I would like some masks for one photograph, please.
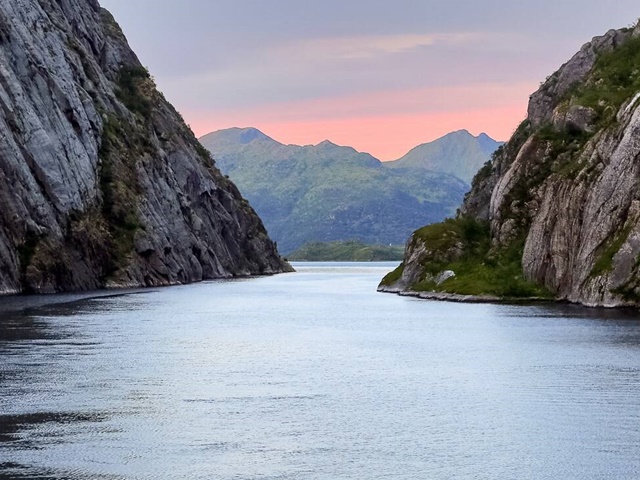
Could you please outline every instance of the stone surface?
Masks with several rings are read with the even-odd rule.
[[[603,36],[596,37],[586,44],[565,64],[545,81],[537,92],[531,95],[528,110],[528,119],[534,128],[551,121],[554,110],[558,105],[559,100],[576,85],[584,81],[594,66],[598,53],[610,51],[632,36],[632,32],[625,30],[611,30]]]
[[[8,0],[0,2],[0,293],[65,291],[113,286],[166,285],[219,277],[282,272],[290,268],[278,255],[257,216],[230,182],[221,176],[177,112],[155,88],[112,17],[94,0]]]
[[[493,179],[483,188],[469,195],[461,211],[473,213],[478,211],[477,203],[485,202],[490,189],[489,215],[494,243],[505,245],[524,228],[526,239],[522,262],[526,277],[546,286],[560,299],[592,306],[609,306],[636,305],[638,301],[634,291],[638,280],[637,258],[640,253],[640,218],[638,210],[639,189],[637,179],[640,174],[640,113],[637,96],[624,104],[617,115],[617,124],[595,131],[595,111],[577,104],[562,113],[558,105],[570,88],[587,79],[598,54],[613,50],[632,35],[628,30],[612,31],[588,44],[544,84],[531,98],[524,143],[518,138],[509,142],[510,154],[501,156],[493,167]],[[536,129],[550,122],[557,131],[593,134],[572,162],[574,166],[570,173],[549,171],[548,164],[562,160],[549,151],[549,144],[539,140]],[[528,185],[526,203],[513,202],[514,189]],[[611,265],[599,272],[599,266],[611,254]],[[621,293],[620,286],[628,290],[626,295]],[[540,176],[536,182],[527,180]]]
[[[640,101],[640,92],[632,92],[627,100],[614,108],[609,104],[579,105],[576,87],[593,88],[602,80],[591,76],[598,56],[612,52],[628,41],[637,42],[638,28],[611,31],[587,44],[531,96],[527,118],[506,145],[495,155],[491,169],[475,181],[460,210],[460,214],[490,221],[492,248],[499,249],[524,240],[522,267],[526,278],[546,287],[557,299],[592,306],[640,306]],[[409,251],[416,246],[411,243],[405,257],[405,269],[412,275],[404,284],[391,287],[404,291],[412,278],[420,278],[421,270],[418,264],[425,253]]]

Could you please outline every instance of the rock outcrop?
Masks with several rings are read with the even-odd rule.
[[[482,266],[492,269],[505,251],[518,251],[523,280],[547,289],[554,298],[591,306],[640,306],[640,26],[633,29],[612,30],[587,44],[531,96],[527,118],[511,139],[494,157],[492,164],[478,174],[458,216],[488,225],[487,251]],[[408,264],[386,280],[387,289],[399,284],[409,291],[425,277],[424,264],[434,264],[434,257],[419,259],[423,268]],[[409,250],[427,247],[414,238]],[[456,293],[452,281],[441,290]],[[407,251],[405,264],[411,263],[414,252]],[[493,293],[481,286],[476,293]]]
[[[153,286],[197,281],[210,278],[275,273],[291,269],[279,256],[259,219],[232,183],[219,173],[207,151],[202,148],[177,112],[156,89],[152,78],[139,62],[114,19],[96,0],[5,0],[0,3],[0,293],[47,292],[101,288],[107,286]]]

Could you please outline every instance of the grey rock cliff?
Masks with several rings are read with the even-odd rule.
[[[6,0],[0,3],[0,293],[65,291],[113,286],[166,285],[227,276],[275,273],[291,269],[279,256],[258,217],[232,184],[221,175],[179,115],[156,89],[152,79],[141,65],[112,16],[94,0]]]
[[[632,51],[640,46],[633,44],[640,29],[611,30],[587,44],[531,96],[527,120],[494,162],[492,174],[481,184],[476,184],[461,209],[462,213],[490,219],[492,239],[496,246],[505,245],[518,236],[525,234],[525,244],[522,261],[525,276],[547,287],[560,299],[592,306],[638,305],[640,299],[638,261],[640,251],[640,107],[636,90],[630,90],[630,96],[610,114],[614,106],[603,98],[594,106],[579,105],[585,97],[581,92],[589,91],[603,81],[597,76],[596,59],[624,47]]]
[[[612,30],[586,44],[575,56],[548,79],[530,98],[528,116],[508,143],[495,154],[492,164],[479,172],[459,211],[460,215],[490,222],[490,257],[495,258],[501,252],[522,244],[522,267],[524,278],[546,288],[555,298],[591,306],[640,306],[640,120],[640,26],[633,29]],[[421,253],[406,251],[403,276],[390,288],[424,277],[424,272],[411,261]],[[410,242],[408,250],[415,244],[420,249],[420,242]]]

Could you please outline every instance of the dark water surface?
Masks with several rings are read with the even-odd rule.
[[[640,316],[634,313],[597,311],[565,306],[495,306],[429,302],[375,293],[377,283],[390,264],[336,266],[302,265],[296,274],[240,281],[219,282],[93,298],[74,296],[0,299],[0,478],[147,479],[640,479]]]

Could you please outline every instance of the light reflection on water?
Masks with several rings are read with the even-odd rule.
[[[0,299],[0,478],[254,479],[577,478],[640,479],[640,321],[635,312],[589,310],[571,306],[542,305],[528,306],[467,305],[424,301],[375,293],[377,282],[393,265],[344,265],[297,264],[297,274],[116,294]]]

